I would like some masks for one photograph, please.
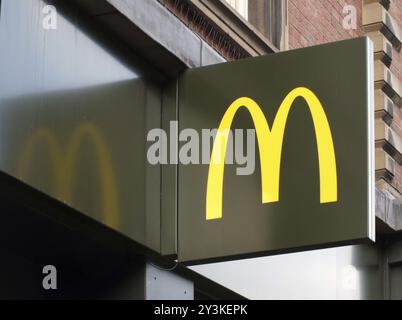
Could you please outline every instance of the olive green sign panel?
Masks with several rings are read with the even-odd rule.
[[[195,263],[217,260],[224,260],[330,246],[374,239],[373,177],[374,169],[373,105],[372,47],[368,37],[275,54],[186,71],[180,78],[179,91],[179,129],[193,128],[201,135],[203,129],[219,129],[212,147],[210,164],[180,164],[178,172],[178,256],[180,262]],[[228,129],[255,129],[255,172],[250,175],[236,175],[237,164],[224,164]]]

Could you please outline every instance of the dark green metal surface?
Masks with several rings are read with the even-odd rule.
[[[370,176],[371,142],[369,125],[374,115],[369,107],[371,78],[369,72],[371,60],[370,45],[366,38],[347,41],[191,70],[184,73],[180,80],[179,93],[179,113],[180,129],[193,128],[201,133],[201,129],[217,128],[225,111],[235,99],[245,96],[254,99],[261,107],[271,126],[281,102],[290,91],[301,86],[312,90],[319,98],[324,108],[331,128],[336,157],[338,180],[338,201],[334,203],[320,204],[319,175],[316,139],[311,115],[303,99],[296,100],[289,114],[283,143],[280,184],[280,202],[261,204],[261,180],[258,151],[256,146],[256,170],[252,176],[236,176],[236,165],[226,165],[223,186],[223,218],[207,221],[205,217],[208,165],[179,165],[178,222],[178,239],[179,261],[192,263],[208,260],[221,260],[327,246],[348,242],[373,238],[373,217],[371,193],[374,186]],[[254,128],[250,115],[243,107],[236,116],[232,128]]]
[[[0,23],[0,169],[60,201],[160,253],[160,167],[149,165],[146,160],[146,135],[150,128],[160,127],[162,92],[160,85],[160,75],[140,60],[120,42],[76,7],[65,1],[51,1],[57,8],[57,28],[49,30],[42,28],[43,9],[49,2],[38,0],[10,0],[2,2],[2,15]]]

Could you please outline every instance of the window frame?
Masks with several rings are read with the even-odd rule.
[[[220,27],[242,43],[245,42],[251,47],[251,51],[256,51],[250,54],[253,56],[263,54],[267,51],[261,49],[267,45],[274,52],[276,52],[288,49],[288,29],[287,25],[288,17],[288,0],[283,0],[281,10],[281,20],[278,33],[276,36],[279,36],[281,40],[278,46],[261,32],[232,7],[226,0],[188,0],[210,18],[215,23]]]

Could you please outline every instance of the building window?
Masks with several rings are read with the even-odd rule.
[[[248,20],[248,9],[249,3],[248,5],[248,0],[223,0],[225,1],[237,12],[244,18],[247,20]]]
[[[284,30],[283,26],[286,19],[286,1],[280,0],[221,0],[226,3],[243,18],[249,22],[260,33],[274,44],[278,49],[284,48]]]
[[[227,60],[234,60],[271,53],[287,49],[287,0],[157,0],[163,5],[184,23],[189,28]]]

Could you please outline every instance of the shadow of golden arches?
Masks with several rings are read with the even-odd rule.
[[[302,97],[306,101],[313,119],[317,143],[320,180],[320,203],[337,202],[337,174],[335,154],[331,131],[325,112],[317,96],[307,88],[300,87],[291,91],[285,98],[279,108],[271,129],[264,114],[258,104],[253,100],[247,97],[243,97],[236,100],[229,106],[220,123],[213,147],[211,157],[208,176],[206,202],[206,220],[222,218],[222,203],[223,181],[226,151],[229,131],[235,115],[240,108],[244,107],[249,111],[255,127],[260,155],[260,159],[262,186],[262,203],[279,202],[279,190],[281,158],[283,139],[289,112],[294,102],[298,97]]]
[[[75,130],[71,139],[66,149],[62,149],[59,141],[50,129],[46,128],[40,128],[29,138],[23,150],[17,169],[18,176],[23,179],[28,177],[30,165],[35,152],[35,148],[41,143],[45,144],[49,153],[52,175],[55,180],[57,196],[68,203],[72,202],[72,181],[75,168],[75,163],[83,137],[88,136],[93,142],[98,155],[98,160],[99,172],[101,172],[102,212],[102,216],[106,225],[117,228],[119,224],[119,215],[118,198],[116,186],[116,182],[112,165],[112,160],[106,144],[99,130],[92,124],[86,123]]]

